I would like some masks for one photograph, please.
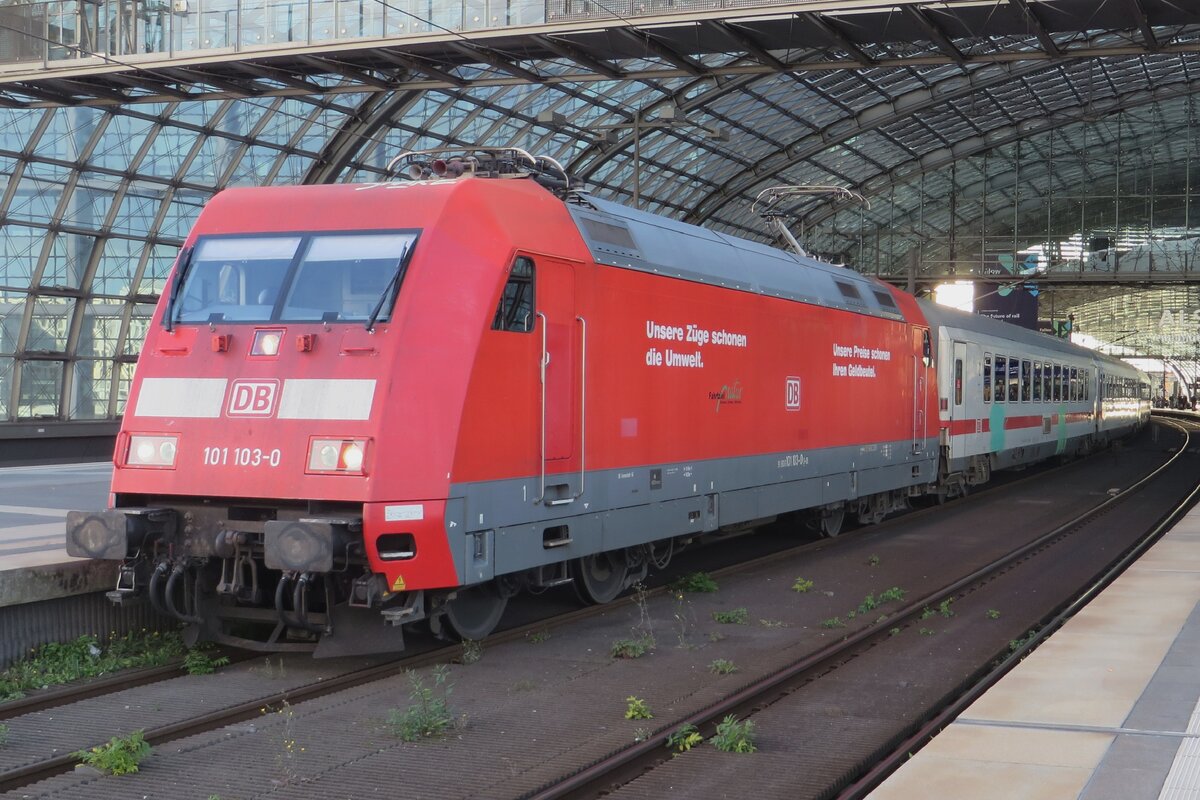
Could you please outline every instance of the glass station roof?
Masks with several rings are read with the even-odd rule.
[[[1156,269],[1188,282],[1197,264],[1200,168],[1196,94],[1200,86],[1200,16],[1165,0],[1141,0],[1144,16],[1128,15],[1125,3],[1011,0],[982,16],[977,2],[902,3],[885,15],[876,4],[848,2],[846,14],[806,12],[799,4],[739,8],[737,20],[701,5],[620,9],[574,1],[506,7],[508,25],[482,26],[461,10],[417,31],[411,9],[399,15],[410,27],[296,41],[306,52],[244,39],[204,43],[204,23],[220,6],[175,0],[169,17],[84,17],[96,3],[17,4],[0,12],[0,422],[110,420],[121,414],[143,333],[178,247],[206,199],[227,186],[382,180],[388,161],[402,151],[449,145],[514,146],[556,158],[600,196],[738,235],[770,241],[769,228],[752,207],[760,191],[779,184],[838,186],[859,191],[870,206],[814,194],[784,209],[807,249],[865,272],[900,281],[986,275],[997,260],[1010,259],[1085,284]],[[162,47],[170,32],[194,24],[192,46]]]

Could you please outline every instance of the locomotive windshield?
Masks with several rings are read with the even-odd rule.
[[[168,309],[174,323],[305,321],[346,322],[387,321],[403,271],[417,236],[415,232],[382,233],[334,233],[328,234],[210,237],[200,237],[189,260],[181,262],[179,279],[184,283]]]

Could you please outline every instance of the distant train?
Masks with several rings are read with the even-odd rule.
[[[911,497],[959,495],[997,469],[1095,449],[1147,422],[1150,381],[1126,364],[1046,336],[924,303],[854,272],[570,191],[549,164],[519,151],[476,151],[465,159],[432,162],[410,158],[411,182],[227,190],[210,200],[187,239],[142,350],[117,444],[110,510],[70,512],[66,544],[71,555],[122,561],[113,601],[142,597],[188,624],[192,637],[262,650],[313,650],[319,655],[401,650],[405,624],[424,620],[439,634],[477,640],[490,633],[515,593],[570,583],[585,603],[607,603],[697,536],[783,517],[837,535],[847,515],[866,524],[907,506]]]

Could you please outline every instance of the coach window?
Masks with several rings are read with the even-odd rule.
[[[1060,365],[1056,364],[1053,367],[1053,377],[1052,382],[1053,394],[1052,401],[1057,402],[1061,401],[1062,397],[1061,393],[1062,369]]]
[[[508,279],[506,283],[491,328],[495,330],[522,332],[532,332],[534,325],[534,287],[535,265],[531,258],[518,256],[513,263]]]
[[[1005,386],[1006,366],[1006,358],[998,354],[995,358],[995,384],[994,401],[1000,403],[1005,402],[1006,390]]]
[[[1070,368],[1070,401],[1077,401],[1080,399],[1079,395],[1078,372],[1077,368]]]
[[[1008,402],[1018,402],[1020,395],[1020,363],[1018,359],[1010,358],[1008,364]]]
[[[955,359],[954,392],[954,405],[962,405],[963,393],[963,363],[962,359]]]
[[[983,370],[983,401],[987,403],[992,401],[992,358],[991,354],[985,354]]]
[[[1021,363],[1021,401],[1028,402],[1031,398],[1031,374],[1032,376],[1031,362],[1024,359]]]
[[[1050,401],[1052,396],[1052,373],[1053,367],[1049,362],[1043,364],[1043,397],[1044,401]]]
[[[1040,402],[1042,398],[1042,362],[1034,362],[1033,367],[1032,401],[1036,402]]]

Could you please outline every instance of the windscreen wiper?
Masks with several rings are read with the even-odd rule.
[[[194,245],[182,251],[179,258],[174,280],[171,287],[167,305],[165,309],[162,321],[163,327],[169,332],[173,330],[173,319],[175,303],[192,262],[195,249]]]
[[[406,246],[397,263],[396,268],[380,296],[364,326],[368,332],[372,331],[377,320],[388,298],[402,281],[403,277],[406,272],[410,247]]]

